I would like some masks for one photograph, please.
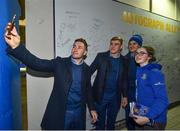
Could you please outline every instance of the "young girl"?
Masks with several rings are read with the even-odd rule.
[[[137,80],[137,81],[136,102],[145,106],[148,107],[148,113],[144,116],[140,116],[134,115],[134,119],[137,124],[136,129],[157,129],[161,130],[165,129],[167,118],[168,101],[166,89],[164,76],[162,72],[161,71],[162,66],[160,64],[152,63],[152,62],[156,61],[155,55],[154,57],[155,52],[153,48],[148,46],[143,46],[137,50],[135,56],[135,60],[137,64],[141,67],[138,67],[136,76]]]

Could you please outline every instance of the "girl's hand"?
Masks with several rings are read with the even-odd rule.
[[[146,123],[150,122],[149,118],[145,117],[146,116],[141,116],[133,115],[134,120],[137,124],[142,125],[146,124]]]

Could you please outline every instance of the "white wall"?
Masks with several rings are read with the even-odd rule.
[[[27,0],[25,1],[26,7],[26,22],[27,20],[26,29],[26,46],[32,53],[41,58],[53,58],[54,54],[53,29],[53,4],[52,0]],[[46,105],[53,85],[52,86],[53,81],[52,78],[46,78],[36,77],[29,75],[27,75],[27,103],[28,109],[27,107],[28,113],[28,129],[41,129],[40,127],[40,123],[45,110]]]
[[[121,2],[124,3],[125,3],[133,6],[136,7],[147,10],[148,11],[150,11],[150,2],[152,2],[152,10],[151,12],[162,15],[163,16],[165,16],[173,19],[178,20],[180,21],[180,1],[178,0],[116,0]]]
[[[131,5],[142,9],[150,11],[149,10],[150,4],[149,0],[117,0],[117,1]]]
[[[175,1],[177,0],[152,0],[152,12],[165,16],[173,19],[176,19],[176,6]]]

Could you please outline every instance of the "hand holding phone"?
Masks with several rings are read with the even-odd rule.
[[[6,43],[13,49],[15,49],[18,45],[19,47],[20,41],[20,37],[15,27],[15,22],[16,14],[15,14],[12,19],[11,22],[8,23],[6,27],[6,30],[4,36]]]
[[[11,32],[14,27],[15,23],[16,14],[14,14],[14,16],[12,18],[10,27],[6,30],[8,30],[8,35],[11,35]]]

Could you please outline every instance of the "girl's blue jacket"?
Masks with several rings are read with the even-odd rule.
[[[136,86],[137,84],[136,97],[137,103],[139,103],[148,107],[149,109],[148,113],[145,115],[150,119],[156,121],[154,122],[166,123],[167,119],[167,115],[168,105],[169,104],[168,99],[166,88],[165,80],[164,75],[161,71],[162,66],[160,64],[156,64],[152,63],[142,67],[138,67],[137,70],[137,77]]]

